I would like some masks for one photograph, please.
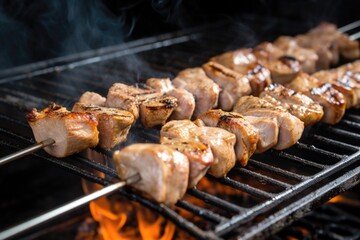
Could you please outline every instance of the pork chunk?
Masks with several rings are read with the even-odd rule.
[[[277,118],[265,117],[244,116],[245,119],[258,130],[259,134],[259,140],[256,147],[255,153],[261,153],[273,147],[277,144],[278,141],[279,129]]]
[[[304,124],[301,120],[294,116],[289,113],[285,108],[273,105],[269,102],[264,99],[259,98],[255,97],[242,97],[238,101],[233,110],[234,111],[246,116],[263,117],[276,118],[279,127],[279,131],[278,142],[273,148],[277,150],[282,150],[288,148],[293,145],[301,138],[304,128]]]
[[[72,111],[76,112],[91,113],[94,115],[98,122],[99,140],[99,147],[106,149],[110,149],[122,142],[126,141],[131,126],[134,122],[134,117],[130,112],[122,110],[115,108],[111,108],[101,107],[93,105],[89,105],[80,103],[76,103],[73,108]]]
[[[174,149],[182,153],[188,157],[190,166],[189,179],[188,188],[191,188],[195,186],[207,172],[214,162],[214,157],[212,152],[210,146],[197,141],[191,140],[175,139],[161,138],[161,143]]]
[[[210,110],[200,115],[199,118],[208,126],[215,127],[219,127],[224,129],[230,132],[235,134],[236,138],[235,152],[237,159],[241,164],[242,166],[246,166],[249,159],[256,150],[257,143],[259,139],[259,134],[257,129],[253,126],[241,115],[237,113],[233,112],[227,112],[220,110]]]
[[[226,175],[234,166],[236,162],[236,158],[234,148],[236,141],[236,136],[232,133],[220,128],[212,127],[199,127],[192,122],[188,120],[174,120],[170,121],[163,126],[160,132],[161,138],[179,138],[185,140],[195,140],[201,142],[210,146],[213,153],[214,158],[214,162],[208,172],[212,175],[216,177],[222,177]]]
[[[218,104],[218,100],[220,91],[220,87],[212,80],[206,76],[205,72],[200,68],[190,68],[184,70],[180,72],[172,82],[175,87],[180,89],[184,89],[190,92],[194,96],[195,100],[195,108],[193,116],[196,117],[200,114],[209,110],[217,106]]]
[[[99,139],[98,138],[99,133],[97,129],[98,122],[94,116],[90,113],[74,113],[67,110],[63,107],[54,103],[53,103],[38,113],[37,108],[26,114],[26,118],[33,132],[36,141],[40,142],[50,138],[56,141],[54,144],[43,149],[51,155],[59,158],[66,157],[90,147],[95,147],[98,143]]]
[[[172,206],[180,199],[184,196],[188,185],[189,171],[189,160],[185,155],[167,146],[159,144],[133,144],[114,152],[113,157],[119,175],[121,179],[126,179],[138,173],[141,178],[139,182],[132,184],[133,187],[149,195],[157,202]]]
[[[311,125],[315,123],[320,121],[324,114],[322,106],[307,96],[301,93],[295,91],[289,88],[284,87],[283,85],[277,84],[272,84],[265,89],[260,95],[261,98],[267,99],[269,96],[279,101],[285,109],[287,109],[290,113],[298,118],[304,122],[305,126]]]
[[[98,106],[105,106],[106,98],[97,93],[93,92],[85,91],[87,92],[83,93],[81,97],[79,98],[79,102],[85,104],[90,104]]]
[[[224,109],[222,110],[228,111],[232,109],[235,103],[239,97],[246,95],[250,95],[251,91],[251,87],[248,78],[244,75],[236,72],[222,65],[215,62],[210,61],[202,66],[208,77],[220,86],[221,90],[219,98],[219,108]]]

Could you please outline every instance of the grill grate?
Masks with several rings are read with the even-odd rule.
[[[360,114],[359,110],[350,110],[336,127],[319,124],[308,130],[297,144],[285,151],[270,150],[263,154],[253,156],[246,168],[236,166],[226,178],[217,179],[206,175],[206,179],[215,185],[219,185],[231,189],[230,196],[211,193],[208,189],[196,188],[188,190],[187,195],[198,199],[210,207],[199,206],[185,199],[178,202],[177,206],[201,218],[207,227],[199,227],[164,205],[153,202],[133,192],[128,188],[118,191],[124,196],[160,213],[199,239],[216,239],[235,234],[245,239],[253,237],[266,229],[269,234],[280,229],[279,224],[299,218],[311,209],[311,205],[323,203],[327,198],[347,189],[359,182]],[[55,60],[32,69],[31,65],[10,74],[2,75],[0,93],[0,128],[1,136],[0,145],[12,152],[34,143],[30,129],[24,120],[24,112],[34,107],[43,108],[51,101],[70,107],[84,91],[94,91],[106,96],[107,89],[115,82],[135,83],[154,76],[173,76],[179,71],[188,67],[199,66],[209,58],[225,50],[239,47],[239,43],[233,43],[234,35],[239,31],[230,26],[221,25],[197,30],[193,32],[185,32],[146,39],[96,52],[87,52],[81,61],[75,57]],[[42,151],[34,154],[34,157],[49,161],[90,181],[108,186],[118,176],[113,168],[97,163],[79,155],[75,155],[65,159],[55,159]],[[143,129],[138,125],[132,127],[128,142],[119,147],[134,142],[159,142],[159,129]],[[103,173],[108,177],[99,177],[94,171]],[[103,154],[111,157],[111,153],[96,149]]]

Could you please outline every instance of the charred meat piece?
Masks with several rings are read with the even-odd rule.
[[[96,146],[99,140],[98,137],[99,133],[97,129],[97,122],[95,117],[90,113],[74,113],[67,110],[63,107],[54,103],[52,103],[40,112],[33,108],[32,111],[26,114],[26,118],[33,132],[36,141],[39,142],[51,138],[55,140],[54,144],[45,148],[45,151],[51,155],[57,157],[62,158],[81,151],[87,148]]]
[[[248,48],[249,49],[240,49],[233,51],[227,52],[223,54],[216,56],[210,59],[212,61],[220,64],[237,72],[245,75],[248,77],[252,91],[252,94],[256,96],[267,86],[271,83],[271,78],[270,71],[264,65],[260,63],[255,55],[254,56],[253,50]]]
[[[194,112],[195,108],[195,99],[193,95],[191,93],[184,89],[178,89],[173,86],[169,78],[164,79],[158,78],[151,78],[146,81],[147,85],[151,87],[164,94],[174,97],[178,100],[178,107],[174,109],[169,119],[174,120],[190,119]]]
[[[323,107],[324,111],[323,117],[320,121],[330,124],[335,124],[339,122],[343,116],[345,112],[346,106],[346,99],[343,94],[338,91],[334,89],[332,85],[327,83],[322,83],[316,78],[312,77],[305,73],[301,73],[287,86],[294,90],[302,93],[308,96],[313,100],[318,103]]]
[[[307,96],[301,93],[295,91],[289,88],[284,87],[283,85],[277,84],[272,84],[265,89],[260,95],[261,98],[267,99],[269,96],[281,102],[282,106],[286,109],[293,115],[300,119],[300,120],[304,122],[305,126],[311,125],[315,123],[320,121],[324,114],[322,106]]]
[[[261,153],[273,147],[277,144],[278,141],[279,129],[277,118],[265,117],[244,116],[245,119],[258,130],[259,134],[259,141],[257,142],[257,146],[255,152],[256,153]]]
[[[253,126],[241,115],[237,113],[233,112],[227,112],[220,110],[211,110],[204,113],[198,117],[208,126],[215,127],[219,127],[224,129],[236,135],[236,140],[235,151],[237,160],[241,163],[242,166],[246,166],[249,159],[256,150],[257,143],[259,139],[259,134],[257,129]]]
[[[137,86],[129,86],[125,84],[119,83],[114,83],[108,92],[106,103],[107,107],[119,108],[128,111],[134,115],[137,120],[140,114],[142,124],[145,127],[152,127],[158,125],[164,124],[167,119],[171,114],[177,106],[177,100],[170,96],[163,95],[155,90],[149,88]]]
[[[272,81],[278,83],[285,83],[291,81],[297,74],[300,70],[300,63],[295,57],[286,54],[286,52],[282,50],[273,44],[269,42],[264,42],[260,44],[254,49],[254,53],[260,63],[270,70],[271,76]]]
[[[207,76],[220,86],[221,89],[219,99],[219,108],[224,109],[222,110],[228,111],[232,109],[235,103],[240,96],[250,95],[251,91],[251,87],[248,78],[244,75],[236,72],[222,65],[215,62],[210,61],[202,66]]]
[[[334,69],[332,70],[325,70],[314,73],[312,76],[318,79],[322,82],[327,83],[331,83],[334,88],[343,94],[346,98],[346,108],[356,107],[356,108],[360,107],[360,81],[357,80],[356,74],[347,71],[345,72],[341,70]]]
[[[138,173],[141,177],[140,181],[133,184],[133,187],[151,196],[157,202],[172,206],[185,194],[188,185],[189,171],[189,161],[185,155],[167,146],[159,144],[133,144],[114,152],[113,157],[120,178],[125,179],[130,177]]]
[[[304,48],[298,45],[295,38],[287,36],[281,36],[274,41],[274,45],[276,46],[283,51],[285,56],[290,56],[295,58],[299,62],[301,66],[301,70],[307,73],[312,73],[316,71],[316,62],[317,62],[319,58],[315,51],[311,49]]]
[[[130,128],[134,121],[134,117],[130,112],[122,110],[115,108],[111,108],[101,107],[93,105],[89,105],[80,103],[76,103],[71,111],[78,112],[87,112],[93,114],[98,121],[99,141],[98,145],[102,148],[106,149],[110,149],[120,143],[126,141]]]
[[[174,110],[178,106],[178,102],[176,98],[166,95],[162,95],[162,96],[151,98],[149,98],[143,101],[140,105],[140,117],[142,125],[146,128],[148,128],[160,125],[164,125],[166,121],[170,116]]]
[[[111,107],[118,108],[128,111],[134,115],[135,119],[139,119],[139,106],[141,102],[147,98],[152,98],[161,95],[154,90],[155,89],[150,89],[142,88],[134,86],[129,86],[125,84],[119,83],[114,83],[108,91],[107,99],[105,104],[107,107]]]
[[[189,175],[188,188],[191,188],[195,186],[207,172],[208,170],[214,162],[213,154],[209,145],[202,143],[198,141],[191,140],[175,139],[161,138],[161,143],[174,149],[180,152],[185,155],[189,159],[190,169]]]
[[[183,140],[195,140],[201,142],[210,146],[213,153],[214,159],[214,163],[210,168],[208,172],[212,175],[216,177],[224,177],[234,166],[236,162],[236,158],[234,148],[236,142],[236,138],[234,134],[227,131],[223,129],[214,127],[198,127],[192,122],[188,120],[174,120],[165,124],[162,128],[160,134],[161,138],[179,138]]]
[[[83,93],[81,97],[79,98],[79,102],[85,104],[89,105],[90,104],[98,106],[105,106],[106,98],[97,93],[93,92],[92,92],[86,91],[88,92]]]
[[[279,131],[278,142],[273,148],[277,150],[282,150],[288,148],[296,143],[300,139],[304,129],[304,124],[301,120],[296,117],[292,115],[285,109],[278,106],[274,106],[269,102],[265,104],[266,100],[260,98],[254,97],[241,97],[235,106],[233,111],[237,112],[245,116],[263,117],[276,118],[279,127]]]
[[[184,89],[192,93],[195,99],[195,108],[193,116],[196,117],[200,114],[209,110],[217,106],[218,105],[218,101],[220,90],[220,88],[214,81],[207,77],[203,69],[199,68],[190,68],[184,70],[180,72],[172,82],[175,87],[179,89]]]

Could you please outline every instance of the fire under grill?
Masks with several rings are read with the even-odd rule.
[[[190,213],[202,222],[201,224],[185,218],[174,210],[145,198],[128,188],[118,190],[120,194],[157,212],[169,219],[177,226],[199,239],[209,239],[234,238],[249,239],[257,237],[265,238],[278,231],[338,194],[358,184],[360,175],[360,110],[348,110],[339,124],[332,126],[320,123],[306,130],[298,143],[284,151],[269,150],[265,153],[252,155],[247,167],[236,166],[225,178],[204,177],[211,183],[212,188],[220,187],[229,190],[225,192],[214,193],[203,187],[194,188],[187,191],[188,198],[179,201],[175,206]],[[182,69],[201,65],[211,57],[227,50],[241,47],[250,40],[238,37],[244,25],[219,24],[219,25],[143,39],[117,46],[38,63],[4,71],[0,75],[0,126],[2,155],[8,154],[34,143],[31,130],[24,118],[24,112],[34,107],[42,108],[53,102],[69,107],[86,91],[95,91],[105,96],[109,87],[115,82],[131,84],[141,82],[150,77],[172,77]],[[75,155],[64,159],[58,159],[51,156],[40,150],[30,158],[44,159],[89,181],[106,186],[119,178],[110,161],[106,166],[79,155]],[[144,129],[139,124],[131,128],[128,141],[118,148],[134,142],[159,142],[159,129]],[[277,33],[272,29],[268,36],[277,36],[284,33],[280,24]],[[98,149],[94,149],[111,158],[112,153]],[[193,198],[205,204],[198,205],[186,199]],[[270,30],[258,28],[260,33],[266,35]],[[106,177],[99,177],[101,172]]]

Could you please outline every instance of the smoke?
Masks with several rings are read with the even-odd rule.
[[[94,0],[46,0],[28,1],[15,0],[11,1],[2,1],[0,8],[0,41],[2,48],[0,55],[0,69],[8,68],[13,66],[56,57],[69,54],[121,43],[124,39],[130,35],[133,28],[135,20],[128,17],[125,13],[117,16],[106,7],[102,1]]]

